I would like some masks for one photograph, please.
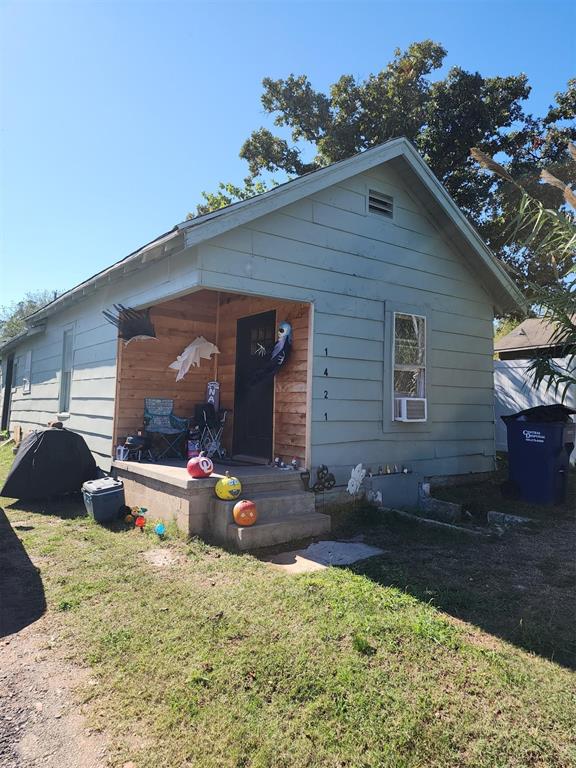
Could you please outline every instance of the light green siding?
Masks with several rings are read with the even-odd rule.
[[[368,465],[405,464],[426,475],[487,471],[493,467],[494,437],[492,366],[492,301],[465,259],[427,215],[398,174],[385,167],[356,177],[197,246],[204,286],[314,302],[312,433],[312,464],[327,463],[341,481],[357,461]],[[406,311],[426,315],[428,328],[427,373],[428,422],[407,424],[392,421],[391,364],[391,327],[393,311]],[[394,197],[394,221],[366,212],[366,193],[372,187]]]
[[[116,329],[104,321],[101,311],[115,303],[142,307],[203,288],[311,302],[314,308],[313,368],[311,449],[312,465],[327,464],[341,481],[358,461],[368,465],[404,464],[425,475],[484,471],[493,468],[494,440],[492,361],[493,300],[483,286],[473,265],[477,254],[459,252],[441,221],[433,221],[411,189],[415,176],[403,177],[388,164],[352,177],[250,221],[231,223],[235,208],[224,223],[209,226],[228,230],[207,240],[201,237],[200,227],[187,229],[170,252],[160,251],[138,266],[128,263],[123,273],[66,309],[49,317],[45,333],[19,346],[18,356],[32,348],[32,392],[25,396],[18,386],[13,399],[12,421],[25,427],[44,426],[58,411],[62,332],[71,323],[74,328],[74,358],[69,427],[80,432],[103,461],[111,455],[116,372]],[[403,424],[392,420],[392,320],[394,311],[425,315],[427,322],[427,381],[428,419],[426,423]],[[394,219],[367,212],[366,195],[371,187],[394,198]]]

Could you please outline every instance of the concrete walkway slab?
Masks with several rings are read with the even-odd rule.
[[[321,541],[311,544],[305,549],[290,551],[273,555],[262,560],[286,572],[297,574],[322,570],[330,566],[340,566],[350,564],[385,553],[382,549],[368,545],[356,539],[351,541]]]

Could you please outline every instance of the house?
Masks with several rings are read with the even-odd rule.
[[[537,317],[535,318],[527,318],[507,334],[495,341],[494,348],[495,354],[499,360],[530,360],[543,355],[554,358],[566,355],[565,347],[554,342],[553,338],[555,326],[545,318]],[[572,321],[576,321],[576,315]]]
[[[294,457],[313,474],[325,464],[344,485],[353,465],[406,469],[407,475],[383,478],[385,502],[423,478],[492,470],[495,456],[492,370],[494,313],[518,308],[522,295],[408,140],[401,137],[215,212],[182,223],[61,296],[28,318],[28,331],[2,348],[3,425],[36,428],[57,417],[83,436],[102,467],[109,470],[117,443],[142,425],[144,396],[173,397],[177,415],[190,416],[196,403],[203,401],[208,380],[218,379],[222,406],[232,410],[224,438],[230,452],[266,460],[279,456],[288,461]],[[253,351],[246,340],[272,339],[281,320],[293,326],[293,356],[271,382],[271,397],[245,403],[237,393],[238,370]],[[159,341],[118,342],[117,329],[102,316],[116,304],[149,310]],[[217,345],[220,352],[177,382],[169,364],[199,334]]]
[[[495,341],[494,348],[496,359],[494,363],[496,431],[496,450],[507,451],[507,437],[506,426],[500,417],[536,406],[553,404],[559,401],[559,397],[553,388],[548,388],[546,379],[537,388],[532,384],[533,378],[530,369],[531,362],[534,358],[543,356],[552,359],[559,368],[574,368],[575,362],[571,360],[570,351],[553,340],[555,327],[546,318],[528,318],[503,337]],[[567,391],[564,404],[576,409],[576,391],[572,388]],[[571,455],[572,463],[576,462],[576,450]]]

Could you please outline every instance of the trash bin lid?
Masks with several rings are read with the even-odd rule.
[[[504,422],[523,421],[527,421],[539,423],[546,423],[559,422],[564,423],[570,421],[570,416],[576,414],[576,410],[560,404],[552,404],[533,407],[513,414],[500,416]]]
[[[88,493],[95,494],[109,491],[117,489],[121,489],[123,485],[122,481],[111,477],[105,477],[99,479],[85,482],[82,487],[82,490]]]

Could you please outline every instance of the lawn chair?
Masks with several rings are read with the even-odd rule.
[[[185,440],[190,420],[173,415],[174,403],[173,399],[153,398],[146,398],[144,402],[144,427],[147,436],[155,434],[159,435],[160,443],[157,447],[157,458],[161,459],[175,457],[181,459],[184,455]]]
[[[222,445],[221,440],[226,420],[227,410],[224,409],[216,412],[213,403],[203,403],[195,405],[195,421],[201,432],[201,436],[200,440],[201,448],[211,459],[215,456],[220,458],[224,458],[226,454],[226,450]]]

